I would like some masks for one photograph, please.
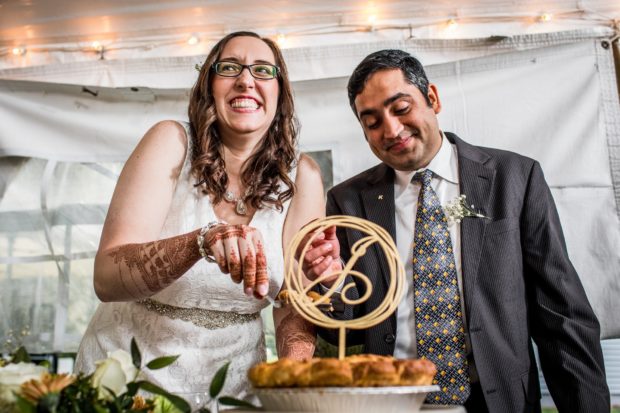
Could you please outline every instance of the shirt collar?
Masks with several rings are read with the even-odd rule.
[[[456,150],[450,143],[441,130],[442,142],[438,152],[425,169],[430,169],[434,174],[443,179],[455,184],[459,184],[457,159],[456,154]],[[411,181],[414,175],[417,171],[401,171],[395,170],[395,183],[400,189],[404,190]]]

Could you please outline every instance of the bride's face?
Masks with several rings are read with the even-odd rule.
[[[216,74],[213,79],[212,91],[217,113],[217,123],[219,131],[223,139],[244,139],[259,140],[265,135],[276,114],[279,92],[279,86],[277,78],[269,79],[255,79],[250,73],[249,68],[243,68],[240,74],[236,77],[225,77]],[[274,54],[268,45],[260,39],[252,37],[236,37],[227,42],[218,61],[234,62],[246,65],[261,63],[276,65]]]

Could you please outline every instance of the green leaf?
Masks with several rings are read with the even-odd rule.
[[[41,397],[38,402],[37,407],[37,412],[44,412],[55,413],[59,405],[60,399],[60,394],[56,392],[51,392],[53,393],[48,393]]]
[[[121,409],[116,399],[112,402],[107,404],[108,413],[120,413],[121,411]]]
[[[154,359],[145,366],[151,370],[155,370],[163,368],[168,366],[177,360],[180,355],[175,355],[177,356],[166,356]]]
[[[211,383],[209,390],[210,397],[214,399],[221,391],[224,385],[226,376],[230,362],[228,362],[218,370],[215,374]]]
[[[16,405],[18,409],[19,412],[24,413],[35,413],[36,411],[36,406],[34,405],[26,399],[17,394],[15,394],[16,400]]]
[[[97,404],[97,405],[94,406],[96,412],[99,413],[108,413],[108,410],[104,407]]]
[[[141,389],[145,390],[149,392],[163,396],[169,400],[174,406],[180,410],[185,413],[191,413],[191,408],[187,401],[186,401],[180,397],[171,394],[166,391],[158,386],[152,383],[145,381],[139,381],[137,383]]]
[[[131,351],[132,361],[134,365],[137,369],[141,369],[141,354],[137,344],[134,337],[131,341],[131,348],[130,346]]]
[[[257,410],[260,408],[244,400],[241,400],[226,396],[221,396],[223,397],[218,398],[218,402],[224,405],[230,406],[243,407],[251,409],[255,409]]]
[[[153,401],[153,406],[152,413],[178,413],[176,408],[164,397],[158,395],[152,399]]]
[[[134,382],[129,382],[131,383],[127,383],[127,389],[128,389],[126,393],[128,396],[133,397],[137,392],[139,388],[139,386],[138,384]]]
[[[120,406],[123,412],[131,410],[131,406],[133,405],[133,397],[128,395],[126,392],[122,397],[118,398],[120,399]]]
[[[173,404],[169,399],[161,395],[157,395],[154,399],[154,407],[152,410],[153,413],[181,413],[181,411],[175,406]]]
[[[167,393],[165,390],[158,386],[150,382],[142,380],[143,381],[139,381],[135,382],[141,389],[148,391],[154,394],[162,395],[166,395]]]
[[[177,409],[184,413],[190,413],[191,411],[191,407],[188,402],[183,399],[184,398],[170,394],[163,396],[168,399]]]
[[[13,363],[20,363],[18,362],[30,363],[31,361],[29,354],[23,346],[20,346],[13,354],[13,355],[10,362]]]

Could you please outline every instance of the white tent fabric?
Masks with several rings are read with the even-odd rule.
[[[278,41],[285,47],[296,48],[340,44],[358,44],[405,39],[482,38],[500,35],[508,36],[601,27],[616,27],[620,12],[618,0],[462,0],[456,1],[438,0],[431,2],[424,0],[311,0],[299,1],[263,0],[259,2],[247,0],[163,0],[112,0],[87,2],[71,0],[0,1],[0,69],[94,60],[102,58],[127,62],[146,57],[182,56],[206,54],[213,44],[226,33],[241,30],[251,30]]]
[[[302,150],[332,152],[334,184],[376,163],[349,108],[345,90],[347,73],[369,52],[388,47],[405,49],[419,56],[427,66],[429,78],[438,85],[444,109],[439,118],[442,129],[454,132],[471,143],[517,151],[540,161],[555,198],[566,235],[568,249],[601,323],[604,337],[620,337],[620,324],[614,319],[620,308],[620,255],[615,246],[620,243],[619,206],[620,196],[620,109],[611,48],[605,37],[608,33],[572,32],[562,35],[536,35],[499,39],[384,42],[287,51],[286,57],[293,77],[297,109],[302,125],[300,145]],[[150,124],[164,118],[185,119],[188,89],[196,77],[193,58],[172,58],[131,62],[74,63],[69,65],[1,73],[21,80],[0,80],[0,153],[4,172],[0,181],[0,261],[10,270],[1,278],[0,325],[10,328],[15,311],[33,322],[34,342],[42,350],[74,350],[96,301],[90,286],[93,256],[107,203],[121,165]],[[11,156],[38,158],[20,162]],[[34,287],[34,295],[25,291],[26,286]]]
[[[362,58],[373,51],[388,48],[396,48],[415,53],[426,66],[520,50],[577,42],[585,39],[613,37],[615,32],[606,26],[585,29],[535,34],[527,34],[508,36],[495,36],[467,39],[422,39],[416,38],[376,41],[364,43],[336,43],[282,50],[292,81],[315,80],[349,76],[352,71]],[[178,89],[190,88],[196,79],[195,65],[203,63],[204,55],[191,56],[134,58],[125,60],[98,60],[80,61],[62,64],[54,63],[45,65],[0,69],[0,79],[22,80],[107,87],[143,87],[169,89]]]

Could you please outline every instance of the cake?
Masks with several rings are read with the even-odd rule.
[[[346,357],[343,361],[336,358],[316,358],[300,361],[284,358],[272,363],[260,363],[252,367],[248,372],[248,377],[253,386],[259,388],[310,387],[373,387],[396,386],[422,386],[431,384],[436,373],[436,367],[431,361],[423,359],[396,359],[390,356],[364,354]]]

